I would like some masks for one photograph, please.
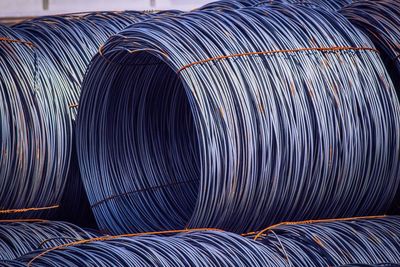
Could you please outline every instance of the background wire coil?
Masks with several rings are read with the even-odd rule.
[[[90,224],[90,211],[80,178],[74,150],[74,121],[76,109],[68,107],[77,103],[81,84],[87,65],[102,43],[110,36],[128,25],[150,16],[145,13],[131,11],[127,12],[106,12],[35,18],[10,27],[1,26],[2,34],[8,40],[0,40],[1,52],[1,107],[2,120],[1,137],[0,207],[2,218],[46,217],[49,212],[59,218],[72,220],[76,222]],[[52,211],[60,206],[60,201],[63,201],[60,211],[56,213]],[[18,212],[5,212],[18,209]],[[66,187],[69,192],[63,192]]]

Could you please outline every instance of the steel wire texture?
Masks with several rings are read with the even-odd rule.
[[[5,223],[0,221],[0,260],[13,260],[23,255],[39,249],[45,249],[78,240],[92,238],[98,236],[95,232],[83,229],[70,223],[53,221],[31,222],[13,222]]]
[[[351,3],[351,0],[223,0],[219,1],[215,1],[205,5],[197,10],[217,10],[230,9],[234,8],[234,9],[246,7],[261,6],[267,4],[271,4],[272,2],[281,3],[285,3],[298,4],[305,5],[311,7],[317,7],[325,9],[331,11],[338,11],[343,7]]]
[[[103,241],[98,241],[62,247],[60,249],[50,250],[46,253],[39,251],[28,254],[18,258],[17,262],[26,264],[28,266],[130,266],[226,266],[285,266],[285,259],[272,253],[270,248],[252,240],[233,233],[217,231],[196,231],[170,236],[151,235],[135,237],[125,237]]]
[[[400,264],[400,217],[396,216],[387,216],[387,217],[372,219],[357,219],[344,221],[295,224],[287,224],[270,227],[267,230],[254,238],[270,248],[274,248],[276,252],[286,258],[289,266],[340,266],[350,264],[370,264],[375,266],[382,263]]]
[[[398,1],[381,0],[375,1],[369,1],[359,0],[361,1],[356,1],[352,4],[345,7],[340,11],[344,16],[360,30],[364,32],[374,43],[379,50],[383,60],[395,86],[399,98],[400,94],[400,2]],[[393,214],[399,214],[400,208],[400,192],[399,190],[391,209]]]
[[[74,142],[74,118],[77,110],[68,106],[77,103],[82,79],[86,68],[92,56],[97,52],[100,45],[111,35],[131,24],[145,18],[148,14],[136,12],[100,12],[80,15],[69,15],[37,18],[15,25],[11,28],[1,25],[0,45],[1,67],[1,126],[0,193],[0,217],[6,218],[47,216],[47,210],[59,207],[61,199],[66,202],[62,214],[67,214],[71,220],[82,221],[79,217],[85,217],[90,211],[83,202],[80,213],[77,200],[85,201],[86,196],[78,195],[83,193],[77,165],[71,165]],[[68,179],[71,191],[63,192]]]
[[[381,0],[373,1],[358,0],[352,4],[345,7],[340,11],[344,16],[360,30],[364,32],[374,43],[379,50],[389,73],[396,87],[399,95],[400,91],[400,1]]]
[[[101,229],[113,233],[120,233],[203,227],[214,227],[240,233],[260,229],[279,221],[353,216],[383,213],[393,199],[399,183],[399,104],[392,84],[381,60],[371,41],[339,14],[319,9],[274,2],[264,6],[255,8],[197,11],[175,16],[149,20],[131,26],[110,39],[94,58],[83,83],[77,122],[77,152],[84,184],[95,216]]]

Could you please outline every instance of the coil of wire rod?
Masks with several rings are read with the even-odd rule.
[[[398,1],[383,0],[373,1],[359,0],[343,8],[340,12],[356,26],[360,30],[367,34],[379,50],[393,81],[395,82],[396,88],[400,88],[400,7],[400,2]],[[397,89],[399,94],[400,89]]]
[[[97,51],[100,45],[111,35],[128,25],[150,16],[150,14],[135,12],[101,12],[79,15],[71,15],[37,18],[15,25],[11,29],[2,25],[2,31],[6,31],[0,39],[2,62],[1,88],[2,115],[2,127],[0,135],[2,139],[2,148],[0,183],[0,217],[5,218],[28,218],[42,216],[60,206],[60,200],[67,202],[59,213],[51,213],[57,217],[63,216],[80,223],[89,217],[90,209],[75,204],[77,199],[85,200],[86,196],[76,195],[84,192],[76,166],[72,165],[74,141],[74,118],[77,110],[68,106],[77,102],[81,82],[86,68],[91,58]],[[64,192],[68,179],[69,191]],[[10,36],[7,32],[13,32],[14,36]]]
[[[360,30],[367,34],[370,39],[374,42],[375,46],[379,49],[380,53],[395,86],[398,96],[400,96],[400,1],[395,1],[379,0],[374,2],[361,0],[342,8],[341,13],[353,23]],[[393,204],[392,210],[396,215],[400,210],[400,191],[399,191]]]
[[[60,186],[56,183],[49,185],[44,183],[45,178],[38,174],[46,171],[50,172],[44,162],[41,152],[46,147],[46,143],[42,138],[46,129],[47,113],[42,99],[38,98],[35,88],[38,82],[38,59],[36,46],[18,33],[10,28],[0,25],[0,79],[1,125],[0,134],[1,138],[0,177],[0,216],[3,216],[4,209],[41,206],[48,204],[41,198],[49,187],[58,192]],[[33,179],[36,183],[32,183]]]
[[[280,3],[284,3],[299,4],[311,7],[317,7],[322,8],[326,10],[333,11],[338,11],[343,7],[351,3],[351,0],[248,0],[250,1],[242,0],[223,0],[219,1],[215,1],[205,5],[197,10],[213,10],[234,9],[246,7],[262,6],[263,5],[270,4],[273,2]]]
[[[275,249],[277,253],[282,255],[287,259],[290,266],[340,266],[348,264],[380,264],[384,262],[396,264],[400,264],[400,217],[396,216],[386,216],[388,217],[372,218],[366,219],[360,218],[340,220],[328,220],[324,222],[303,222],[297,223],[276,225],[268,228],[255,235],[254,239],[258,240],[267,246]]]
[[[29,266],[132,266],[253,266],[285,266],[285,259],[271,253],[272,249],[250,239],[232,233],[216,231],[192,231],[172,236],[148,235],[144,236],[111,238],[101,241],[95,240],[83,243],[73,243],[42,251],[34,252],[21,257],[16,260]]]
[[[5,223],[0,221],[0,260],[13,260],[23,255],[39,249],[49,248],[74,241],[96,237],[98,234],[93,231],[83,229],[70,223],[53,221],[21,222],[9,222]]]
[[[395,194],[399,181],[399,139],[399,105],[394,89],[380,58],[371,41],[339,14],[324,10],[273,2],[258,8],[227,9],[223,11],[199,11],[137,23],[109,39],[93,60],[84,80],[77,121],[77,147],[81,173],[91,206],[101,229],[115,233],[136,232],[189,227],[214,227],[240,233],[260,229],[279,221],[353,216],[380,213],[387,209]]]

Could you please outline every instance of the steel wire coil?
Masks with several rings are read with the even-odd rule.
[[[311,7],[317,7],[322,8],[326,10],[333,11],[337,11],[344,7],[352,2],[351,0],[220,0],[222,1],[217,1],[209,3],[205,5],[197,10],[212,10],[234,9],[248,7],[261,6],[266,4],[270,4],[273,2],[284,3],[299,4]]]
[[[95,56],[84,80],[77,121],[77,148],[82,177],[95,216],[102,230],[119,233],[202,227],[214,227],[239,233],[260,229],[279,221],[315,218],[345,217],[380,213],[387,209],[397,190],[399,179],[399,104],[392,84],[381,60],[370,40],[339,14],[319,9],[274,2],[264,6],[255,8],[197,11],[172,17],[166,17],[135,24],[109,39],[99,54]]]
[[[345,7],[340,11],[344,16],[360,30],[364,32],[374,43],[380,52],[383,60],[395,86],[399,98],[400,94],[400,2],[385,0],[371,1],[359,0],[361,1],[356,1],[352,4]],[[400,208],[400,191],[399,191],[392,206],[391,212],[395,214],[399,214]]]
[[[217,230],[185,230],[178,234],[172,235],[174,231],[155,234],[145,233],[135,236],[108,236],[89,239],[65,244],[45,250],[34,251],[17,259],[28,266],[199,266],[331,266],[351,265],[356,266],[396,266],[400,260],[400,247],[399,243],[400,217],[394,216],[376,216],[372,218],[349,218],[314,222],[310,221],[284,224],[272,226],[256,234],[251,234],[246,237]]]
[[[400,91],[400,19],[400,1],[382,0],[373,1],[359,0],[342,8],[340,12],[354,25],[361,31],[368,35],[380,52],[384,62],[391,77],[394,82],[398,92]]]
[[[357,219],[344,221],[308,223],[300,224],[286,224],[269,227],[268,230],[258,234],[255,239],[258,240],[270,248],[274,248],[276,252],[286,258],[289,266],[340,266],[350,264],[357,264],[355,266],[363,266],[360,264],[368,264],[376,266],[386,262],[395,265],[400,264],[400,217],[396,216],[388,216],[388,217],[372,219]],[[382,266],[393,266],[391,264]]]
[[[57,213],[51,212],[53,217],[67,219],[81,223],[89,223],[90,212],[80,179],[77,165],[73,164],[74,132],[74,119],[77,108],[71,108],[70,104],[76,104],[79,96],[80,86],[87,66],[101,44],[110,36],[128,25],[150,16],[151,14],[127,11],[128,12],[102,12],[79,15],[69,15],[49,17],[42,17],[26,21],[9,28],[1,25],[0,53],[3,58],[0,64],[1,78],[2,126],[0,135],[2,140],[0,170],[0,217],[5,218],[47,217],[49,210],[59,207],[61,199],[63,208]],[[67,184],[69,191],[64,193]],[[82,205],[76,201],[82,201]]]
[[[0,260],[13,260],[23,255],[39,249],[45,249],[74,241],[96,237],[98,234],[92,231],[85,230],[72,224],[64,222],[48,221],[43,221],[41,222],[14,222],[6,223],[0,222]]]
[[[135,237],[125,237],[103,241],[98,241],[68,246],[62,246],[58,249],[48,250],[46,254],[41,251],[31,253],[17,259],[18,262],[24,263],[28,266],[129,266],[249,266],[285,266],[285,259],[272,253],[270,248],[252,240],[232,233],[216,231],[197,231],[170,236],[163,236],[151,235]]]

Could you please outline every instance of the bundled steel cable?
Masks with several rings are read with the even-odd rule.
[[[349,264],[380,264],[384,262],[396,264],[400,264],[400,217],[393,216],[371,219],[352,219],[340,221],[332,221],[312,223],[308,222],[292,224],[283,224],[270,227],[256,235],[254,239],[258,240],[270,248],[274,248],[276,252],[286,258],[289,266],[339,266]]]
[[[131,26],[110,39],[94,58],[84,81],[77,122],[77,143],[80,166],[86,190],[96,218],[102,229],[117,233],[193,227],[214,227],[239,232],[259,229],[280,221],[313,218],[343,217],[383,212],[393,198],[399,183],[399,139],[399,103],[385,69],[373,44],[341,15],[318,9],[273,2],[262,7],[220,11],[199,11],[172,17],[151,20]]]
[[[1,80],[2,126],[0,136],[1,140],[0,185],[0,216],[4,218],[44,216],[45,211],[58,208],[63,195],[65,201],[80,199],[85,200],[84,196],[75,195],[75,193],[83,192],[78,173],[70,164],[74,145],[74,119],[76,110],[68,106],[76,103],[79,95],[80,85],[86,68],[99,46],[110,36],[126,26],[150,16],[140,12],[101,12],[87,14],[37,18],[15,25],[11,28],[1,27],[0,43],[1,49]],[[71,205],[69,202],[61,212],[73,220],[75,216],[86,217],[90,209],[77,210],[80,204]],[[68,174],[71,191],[64,193]],[[75,221],[82,222],[78,217]]]
[[[29,222],[11,222],[5,223],[0,221],[0,260],[10,260],[15,259],[23,255],[39,249],[43,249],[52,247],[78,240],[92,238],[98,235],[93,232],[82,229],[72,224],[64,222],[49,221]]]
[[[29,266],[148,266],[285,266],[285,259],[272,253],[271,249],[259,243],[236,234],[217,231],[191,231],[173,236],[163,236],[151,235],[132,237],[109,238],[104,241],[95,240],[79,244],[73,243],[47,250],[42,252],[38,251],[21,257],[17,261],[25,263]]]

